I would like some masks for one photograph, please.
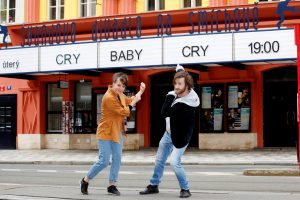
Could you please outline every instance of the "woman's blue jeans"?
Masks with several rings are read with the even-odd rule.
[[[174,146],[172,142],[170,133],[166,131],[160,141],[158,150],[157,152],[155,166],[153,174],[151,179],[150,182],[151,185],[159,185],[160,182],[163,175],[164,169],[168,156],[171,155],[171,157],[170,164],[179,182],[180,188],[185,190],[189,189],[189,185],[187,179],[185,171],[181,164],[181,158],[185,151],[188,145],[184,147],[179,149]]]
[[[98,160],[96,161],[90,169],[87,174],[87,176],[89,180],[93,179],[96,175],[109,165],[110,157],[110,155],[112,155],[112,159],[109,177],[109,182],[112,184],[116,183],[118,179],[119,171],[121,165],[122,149],[122,134],[121,132],[120,140],[120,144],[112,141],[110,140],[98,140],[99,154]]]

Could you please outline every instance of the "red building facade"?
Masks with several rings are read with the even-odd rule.
[[[10,112],[9,107],[15,107],[15,120],[5,118],[3,127],[15,126],[15,136],[10,138],[2,136],[4,143],[13,143],[12,148],[51,148],[82,149],[97,148],[94,136],[100,114],[101,97],[110,83],[112,74],[117,71],[124,71],[129,74],[129,87],[126,95],[131,95],[138,90],[138,86],[141,81],[145,82],[147,87],[142,100],[128,121],[128,138],[124,147],[129,149],[133,148],[157,146],[164,129],[163,120],[159,118],[160,107],[167,91],[172,89],[171,81],[176,64],[181,64],[193,75],[195,82],[195,89],[201,100],[194,135],[190,145],[202,149],[248,149],[268,147],[293,147],[297,138],[298,129],[297,114],[297,52],[294,38],[298,38],[299,31],[294,33],[294,26],[299,23],[299,13],[285,12],[285,20],[281,28],[277,29],[279,18],[276,14],[277,2],[263,5],[225,6],[218,7],[145,13],[139,15],[126,13],[131,12],[124,9],[124,15],[47,22],[22,25],[13,25],[8,27],[11,38],[11,43],[9,48],[0,52],[5,57],[11,56],[8,52],[15,51],[24,56],[24,68],[21,69],[21,59],[0,60],[3,65],[1,83],[6,91],[1,91],[5,114]],[[140,50],[146,51],[144,60],[137,60]],[[300,2],[291,2],[289,5],[299,9]],[[109,27],[110,32],[104,33],[104,26]],[[76,65],[82,57],[84,64]],[[115,10],[105,9],[113,14]],[[203,21],[206,12],[208,19]],[[55,54],[54,61],[50,59]],[[15,106],[10,106],[13,101]]]

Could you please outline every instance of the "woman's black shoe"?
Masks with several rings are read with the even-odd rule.
[[[191,194],[189,190],[187,190],[181,189],[180,194],[180,198],[187,198],[191,196]]]
[[[81,193],[87,195],[88,193],[88,187],[89,183],[83,180],[85,179],[83,177],[82,180],[80,182],[81,189]]]
[[[108,193],[116,196],[120,196],[120,193],[116,187],[117,186],[112,185],[108,187],[107,190]]]
[[[158,186],[156,185],[148,185],[145,190],[140,192],[140,195],[151,194],[159,193]]]

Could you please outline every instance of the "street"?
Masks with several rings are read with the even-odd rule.
[[[161,193],[152,195],[140,196],[139,191],[144,189],[148,185],[153,169],[153,165],[122,166],[121,168],[118,186],[122,196],[118,197],[108,195],[106,191],[109,168],[106,169],[95,178],[91,183],[89,189],[89,195],[81,195],[79,187],[79,181],[85,174],[90,166],[88,165],[31,165],[9,164],[0,164],[0,199],[52,200],[53,199],[146,199],[170,199],[179,198],[179,188],[177,180],[169,165],[166,168],[162,182],[159,188]],[[247,169],[266,168],[274,168],[274,166],[250,165],[184,165],[189,179],[192,195],[191,199],[204,199],[217,200],[226,199],[253,200],[254,198],[267,200],[286,199],[293,200],[300,199],[300,177],[290,177],[270,176],[266,177],[258,176],[247,176],[243,175],[243,170]],[[295,169],[297,166],[276,166],[276,168],[283,168]]]

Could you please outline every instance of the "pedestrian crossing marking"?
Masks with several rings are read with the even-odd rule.
[[[59,171],[55,170],[36,170],[37,172],[48,173],[55,173]]]
[[[19,172],[22,170],[20,169],[1,169],[2,171],[6,171]]]
[[[83,170],[48,170],[30,169],[0,169],[1,171],[14,172],[33,172],[40,173],[72,173],[85,174],[89,171]],[[242,172],[215,172],[203,171],[199,171],[197,172],[186,172],[187,175],[198,176],[204,175],[205,176],[229,176],[242,175]],[[151,174],[153,173],[152,171],[142,172],[144,171],[139,172],[131,171],[120,171],[119,174],[126,175],[132,175],[147,174]],[[173,171],[165,171],[164,174],[166,176],[171,176],[175,175]]]

